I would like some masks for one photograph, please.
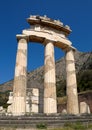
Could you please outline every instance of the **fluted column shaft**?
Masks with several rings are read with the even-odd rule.
[[[14,80],[13,93],[13,115],[24,115],[26,111],[26,92],[27,78],[26,74],[27,62],[27,38],[21,35],[21,36],[18,37],[17,35],[18,43],[18,47],[16,59],[15,74]]]
[[[53,113],[57,113],[57,108],[56,93],[56,86],[55,71],[55,67],[54,52],[54,46],[52,42],[48,41],[46,41],[45,50],[45,56],[44,71],[44,113],[48,114]]]
[[[66,80],[67,94],[67,113],[70,114],[76,114],[74,115],[79,114],[78,100],[77,87],[76,75],[75,68],[74,56],[73,51],[74,50],[70,49],[66,52]]]

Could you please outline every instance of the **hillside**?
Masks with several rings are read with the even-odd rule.
[[[88,74],[91,73],[92,69],[92,52],[85,53],[76,51],[75,54],[75,59],[76,71],[78,79],[79,81],[79,76],[81,76],[88,73]],[[44,68],[43,66],[41,67],[36,69],[36,70],[29,72],[28,73],[27,79],[28,81],[28,89],[30,89],[30,87],[35,87],[43,89],[44,73]],[[60,59],[61,60],[56,61],[56,76],[57,86],[64,83],[66,75],[65,77],[65,59],[64,57]],[[13,80],[11,80],[7,82],[0,85],[0,92],[8,91],[9,89],[11,92],[13,84]],[[92,81],[92,78],[91,79]]]
[[[85,53],[76,51],[75,54],[75,61],[77,77],[78,85],[78,92],[86,91],[88,90],[92,90],[92,52]],[[30,91],[30,88],[39,88],[40,94],[40,101],[41,101],[40,105],[44,104],[43,103],[43,86],[44,76],[43,78],[44,74],[44,68],[43,66],[39,68],[38,68],[35,70],[31,72],[28,72],[27,77],[28,82],[27,83],[27,91]],[[56,61],[56,81],[57,91],[57,95],[58,97],[62,97],[66,95],[66,87],[65,82],[66,78],[64,77],[66,77],[65,70],[65,59],[64,57],[60,59],[61,60]],[[3,93],[7,91],[12,91],[13,85],[13,80],[10,81],[0,85],[0,90],[1,94],[3,91]],[[91,98],[92,100],[92,97]]]

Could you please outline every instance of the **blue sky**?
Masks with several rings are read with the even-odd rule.
[[[26,20],[30,15],[46,15],[51,18],[54,19],[58,20],[58,19],[64,23],[65,26],[66,24],[70,26],[72,30],[72,32],[69,37],[69,38],[72,42],[73,46],[77,48],[79,51],[86,52],[92,51],[92,0],[0,0],[0,84],[1,84],[8,81],[9,80],[13,79],[14,75],[15,64],[17,45],[16,34],[21,34],[22,30],[30,27]],[[28,46],[28,71],[32,70],[44,64],[44,48],[42,45],[38,44],[30,43]],[[64,55],[63,54],[62,50],[55,48],[55,56],[56,60],[62,57]]]

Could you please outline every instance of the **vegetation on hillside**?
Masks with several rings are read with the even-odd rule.
[[[81,72],[77,74],[77,80],[78,88],[78,92],[87,91],[88,90],[92,90],[92,69],[88,70],[81,71]],[[62,97],[66,95],[66,81],[65,80],[63,81],[58,81],[57,84],[57,97]]]
[[[85,58],[86,57],[86,53],[81,54],[79,58],[82,60],[84,58],[86,59],[82,64],[82,66],[79,66],[79,62],[80,61],[76,62],[76,70],[79,68],[77,75],[77,80],[78,92],[86,91],[91,90],[92,90],[92,52],[90,52],[88,58]],[[66,83],[65,79],[63,80],[59,80],[56,85],[57,85],[57,97],[61,97],[66,95]],[[82,58],[82,59],[80,58],[81,56]]]
[[[56,89],[57,93],[57,97],[62,97],[66,95],[66,81],[64,79],[63,81],[61,80],[57,82],[56,85],[57,86]]]
[[[8,99],[9,95],[9,91],[5,91],[7,92],[0,92],[0,106],[4,106],[2,107],[7,108],[8,105],[7,104]]]
[[[90,70],[85,70],[81,72],[80,73],[77,77],[78,77],[78,92],[87,91],[88,90],[92,90],[92,69]]]
[[[75,61],[77,76],[78,91],[79,93],[85,91],[92,90],[92,52],[86,53],[76,52],[75,57]],[[56,62],[57,75],[56,73],[56,77],[57,81],[56,83],[57,97],[62,97],[66,96],[66,86],[65,65],[65,59],[63,58]],[[44,84],[43,83],[44,77],[43,79],[44,71],[44,67],[41,67],[37,69],[32,72],[28,73],[28,87],[29,89],[32,85],[32,87],[36,87],[40,89],[43,88]],[[12,91],[13,85],[13,80],[10,81],[4,84],[0,85],[0,106],[8,107],[7,106],[6,104],[8,99],[9,93],[9,91]],[[41,92],[43,92],[42,89]]]

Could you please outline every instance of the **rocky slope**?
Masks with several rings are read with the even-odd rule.
[[[89,70],[89,72],[92,72],[92,52],[85,53],[76,51],[75,54],[75,59],[76,71],[79,83],[78,84],[79,86],[77,87],[81,86],[80,78],[78,77],[82,77],[81,74],[82,76],[84,72]],[[43,66],[31,72],[28,72],[27,79],[28,80],[27,85],[27,91],[30,91],[30,88],[39,88],[40,94],[40,101],[41,101],[40,105],[42,106],[43,102],[43,89],[44,73],[44,68]],[[65,59],[64,57],[62,58],[56,62],[56,78],[57,92],[57,96],[64,96],[65,94],[65,81],[66,77],[65,70]],[[11,91],[12,91],[13,85],[13,80],[10,81],[0,85],[0,92]],[[90,88],[88,89],[92,89],[92,83],[91,85],[92,79],[91,75],[90,78],[91,76],[90,81]],[[91,105],[92,103],[92,96],[90,99]],[[81,91],[79,87],[78,90],[79,88],[79,92]],[[86,90],[85,88],[84,90]],[[92,73],[91,74],[92,76]]]
[[[75,54],[75,60],[76,70],[77,74],[81,72],[81,71],[88,70],[92,70],[92,52],[85,53],[76,51]],[[44,74],[44,68],[43,66],[41,67],[36,69],[36,70],[29,72],[28,73],[27,79],[28,81],[28,89],[30,89],[30,87],[35,87],[43,89],[43,85],[44,77],[43,78]],[[56,80],[57,82],[65,80],[65,59],[64,57],[60,59],[61,60],[56,61]],[[12,90],[13,82],[13,80],[11,80],[5,83],[0,85],[0,92],[2,92],[3,90],[3,92],[8,90]]]

